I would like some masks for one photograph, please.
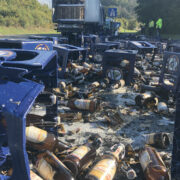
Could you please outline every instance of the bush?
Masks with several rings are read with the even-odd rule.
[[[24,28],[30,27],[33,26],[47,26],[52,25],[52,14],[50,9],[46,5],[42,5],[36,0],[7,0],[5,1],[0,1],[0,25],[3,26],[20,26]]]
[[[137,26],[137,21],[135,19],[131,19],[130,21],[129,19],[128,26],[129,31],[130,30],[134,30]]]

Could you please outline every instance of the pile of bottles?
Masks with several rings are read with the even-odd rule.
[[[150,146],[155,146],[161,148],[167,148],[169,144],[169,136],[165,133],[156,133],[143,135],[138,147],[136,142],[130,144],[126,144],[121,143],[113,145],[109,150],[105,152],[100,156],[98,155],[97,151],[103,144],[102,138],[97,134],[91,135],[84,144],[74,147],[62,141],[55,135],[37,127],[32,125],[26,127],[26,147],[29,158],[30,172],[31,180],[61,180],[72,180],[76,179],[93,180],[112,180],[115,178],[118,170],[127,179],[135,179],[137,176],[136,171],[132,168],[130,159],[134,159],[136,163],[140,163],[146,180],[153,180],[158,179],[169,180],[169,176],[168,171],[160,155],[155,148]],[[1,174],[11,176],[13,171],[10,162],[7,166],[1,168]],[[6,129],[6,123],[4,119],[1,119],[1,123]]]

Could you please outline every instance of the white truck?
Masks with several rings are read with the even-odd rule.
[[[54,0],[52,1],[53,13],[53,22],[56,23],[56,30],[61,33],[67,35],[65,34],[74,33],[81,33],[85,32],[86,33],[90,33],[94,34],[102,30],[105,20],[104,8],[103,8],[101,4],[101,0]]]

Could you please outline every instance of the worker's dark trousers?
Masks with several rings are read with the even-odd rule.
[[[160,37],[161,29],[156,29],[157,33],[157,39],[160,40],[161,40],[161,35]]]
[[[178,86],[179,89],[176,97],[177,98],[176,109],[175,126],[174,131],[173,148],[172,159],[172,163],[171,174],[172,178],[174,178],[178,180],[180,180],[180,87]]]

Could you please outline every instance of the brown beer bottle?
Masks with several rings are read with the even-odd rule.
[[[89,89],[94,92],[100,85],[100,83],[96,81],[94,82],[93,83],[89,85]]]
[[[26,126],[30,126],[33,125],[39,127],[39,128],[47,126],[55,127],[57,125],[61,123],[61,119],[60,116],[56,116],[56,117],[52,114],[50,114],[43,116],[38,115],[34,114],[28,114],[26,117]]]
[[[158,103],[158,98],[154,96],[151,92],[146,92],[142,94],[136,96],[135,99],[136,105],[141,106],[139,107],[154,108]]]
[[[146,145],[147,144],[154,146],[158,148],[165,149],[170,145],[170,139],[167,133],[150,133],[152,134],[147,134],[143,135],[145,138]]]
[[[30,179],[33,180],[43,180],[43,179],[31,170],[30,173]]]
[[[126,177],[127,179],[131,180],[136,178],[137,176],[136,171],[135,173],[134,169],[131,168],[130,165],[125,162],[123,162],[120,169],[121,169],[121,170]]]
[[[59,151],[63,151],[69,148],[71,148],[65,144],[57,139],[54,134],[49,133],[46,131],[39,128],[32,126],[28,126],[30,127],[26,127],[26,134],[27,144],[31,145],[29,146],[31,147],[38,150],[48,150],[54,152]]]
[[[56,156],[52,153],[48,151],[46,151],[46,152],[39,155],[37,157],[35,161],[35,168],[39,174],[43,177],[44,180],[74,180],[74,179],[71,172]]]
[[[88,72],[90,70],[84,66],[80,66],[74,63],[71,63],[71,68],[74,69],[75,69],[76,73],[83,73],[84,74]]]
[[[164,163],[159,154],[154,148],[147,146],[139,152],[139,160],[143,170],[146,180],[170,180],[169,175]]]
[[[101,139],[100,137],[96,137],[98,138],[92,141],[94,142],[89,142],[79,147],[69,155],[67,156],[63,162],[71,171],[73,174],[75,178],[79,173],[81,171],[84,169],[85,169],[92,163],[96,156],[96,151],[99,147],[101,143]]]
[[[87,99],[73,99],[75,100],[64,101],[60,101],[58,102],[62,105],[64,105],[72,109],[79,110],[87,110],[91,112],[94,112],[97,108],[98,106],[97,101],[95,101]]]
[[[122,144],[117,145],[113,146],[113,152],[106,153],[98,163],[93,167],[85,178],[85,180],[112,180],[114,177],[116,173],[117,168],[119,159],[123,159],[125,155],[125,146]]]

